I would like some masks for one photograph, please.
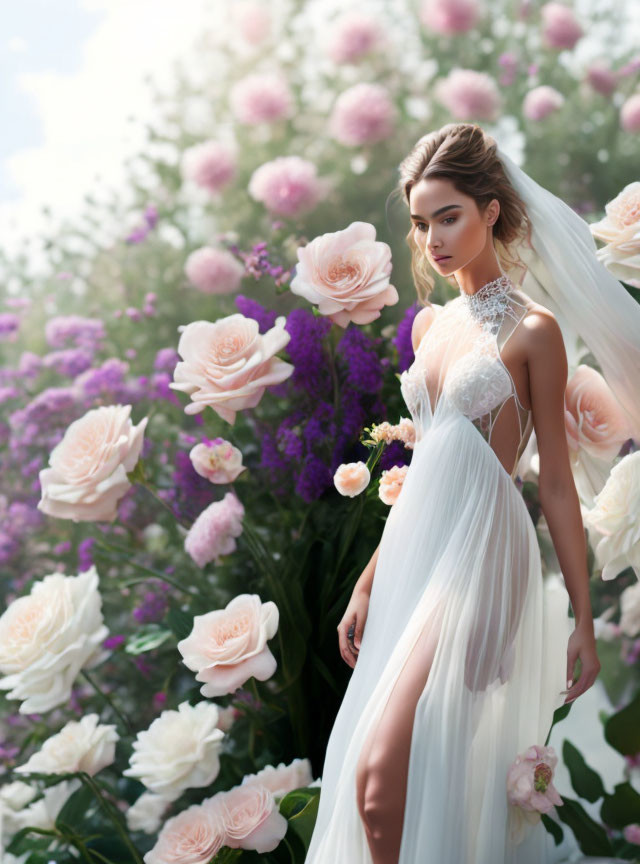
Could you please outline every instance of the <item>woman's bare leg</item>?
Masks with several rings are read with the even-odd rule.
[[[431,620],[423,629],[397,679],[381,716],[369,733],[360,753],[356,773],[357,801],[374,864],[397,864],[402,834],[412,730],[417,702],[424,689],[434,657],[439,635],[439,621]]]

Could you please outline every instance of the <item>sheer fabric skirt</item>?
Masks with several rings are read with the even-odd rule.
[[[540,864],[546,860],[547,833],[542,824],[531,826],[507,800],[506,773],[515,756],[534,744],[544,744],[565,683],[567,641],[573,628],[566,589],[558,576],[543,581],[536,533],[522,497],[488,443],[463,414],[453,414],[432,425],[416,443],[406,480],[385,524],[359,656],[331,732],[322,773],[319,813],[305,864],[372,864],[356,796],[356,768],[363,741],[380,716],[394,685],[424,628],[438,628],[438,641],[431,669],[415,710],[409,760],[402,840],[398,864]]]

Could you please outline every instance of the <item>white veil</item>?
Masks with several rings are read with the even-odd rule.
[[[534,300],[553,312],[561,328],[569,351],[579,336],[594,357],[606,382],[630,419],[633,437],[640,440],[640,306],[596,257],[597,246],[586,221],[559,198],[532,179],[497,145],[497,152],[509,180],[525,204],[532,227],[530,241],[521,242],[516,251],[528,269],[522,289]]]

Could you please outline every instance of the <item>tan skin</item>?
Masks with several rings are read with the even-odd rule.
[[[580,676],[568,689],[565,703],[573,701],[593,685],[601,668],[597,653],[589,591],[586,542],[579,501],[571,469],[564,420],[564,395],[568,372],[566,355],[561,331],[553,313],[532,301],[529,310],[511,336],[502,357],[513,378],[522,406],[531,410],[540,459],[539,499],[552,539],[570,599],[576,623],[568,642],[567,659],[567,681],[573,680],[576,662],[580,660]],[[485,284],[499,277],[502,272],[493,243],[493,226],[500,214],[500,202],[493,198],[482,212],[473,199],[457,191],[450,181],[442,178],[427,178],[415,184],[410,193],[410,209],[416,242],[435,270],[445,276],[454,276],[462,291],[472,295]],[[354,668],[366,619],[370,594],[378,555],[379,546],[355,586],[350,602],[338,627],[340,653],[344,660]],[[429,303],[415,316],[412,332],[414,352],[441,307]],[[354,646],[346,637],[351,623],[356,624]],[[449,205],[458,205],[436,215],[432,214]],[[433,256],[451,255],[439,263]]]

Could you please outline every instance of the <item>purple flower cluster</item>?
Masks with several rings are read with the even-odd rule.
[[[97,351],[103,346],[101,344],[105,337],[104,323],[99,319],[88,318],[76,315],[56,316],[47,321],[45,327],[45,337],[48,345],[53,348],[65,348],[70,340],[77,347],[82,347]]]
[[[165,372],[173,375],[176,365],[180,360],[180,356],[175,348],[171,347],[166,347],[157,351],[154,362],[153,368],[159,372]]]
[[[274,326],[274,323],[277,316],[277,312],[272,310],[268,310],[257,301],[238,293],[235,298],[235,303],[240,313],[246,317],[255,319],[259,325],[259,332],[264,333]]]
[[[267,275],[274,279],[275,285],[279,286],[284,283],[288,283],[291,277],[291,271],[278,264],[273,264],[270,259],[270,254],[267,248],[267,243],[264,241],[254,245],[250,252],[244,252],[235,244],[229,246],[229,250],[238,256],[243,260],[246,274],[253,276],[255,280],[259,280],[263,275]]]
[[[126,238],[125,242],[129,244],[137,244],[143,242],[152,229],[156,226],[158,218],[158,214],[156,206],[152,204],[147,206],[143,215],[144,221],[141,225],[137,226]]]
[[[42,513],[33,506],[26,502],[14,500],[9,503],[5,496],[0,496],[0,564],[8,564],[19,552],[24,539],[28,534],[41,527],[44,521]]]
[[[406,370],[412,363],[415,355],[413,350],[411,338],[411,333],[413,321],[419,310],[418,304],[414,302],[406,311],[402,319],[398,325],[396,335],[392,341],[398,352],[398,371],[401,372]]]
[[[163,582],[159,586],[161,593],[154,591],[147,591],[139,605],[133,609],[133,616],[138,623],[143,624],[161,621],[164,617],[168,609],[168,604],[167,593],[170,589],[170,584]]]
[[[10,337],[17,333],[20,323],[19,317],[13,313],[0,313],[0,340],[6,337]]]
[[[60,375],[67,377],[74,378],[89,368],[93,361],[93,355],[91,351],[85,348],[70,348],[51,352],[43,356],[42,361],[44,367],[48,369],[52,369]]]
[[[175,454],[174,470],[171,477],[172,481],[172,487],[162,491],[161,498],[171,506],[178,517],[193,521],[214,499],[213,486],[207,479],[199,475],[193,467],[188,451],[178,449]]]

